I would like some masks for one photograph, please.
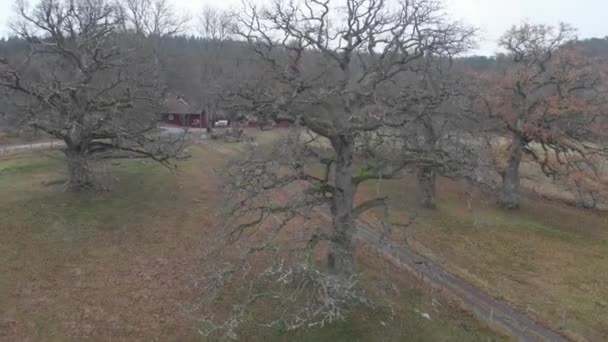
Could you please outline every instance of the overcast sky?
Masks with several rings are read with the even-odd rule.
[[[477,54],[492,55],[496,50],[496,41],[501,34],[513,24],[526,20],[536,23],[555,24],[560,21],[570,23],[579,29],[579,38],[598,37],[608,37],[608,0],[444,0],[451,15],[481,29],[480,45]],[[240,0],[170,0],[178,10],[186,11],[192,15],[198,13],[202,7],[207,4],[215,6],[227,7],[240,4]],[[0,0],[0,36],[6,36],[9,32],[7,24],[13,14],[13,6],[14,0]]]

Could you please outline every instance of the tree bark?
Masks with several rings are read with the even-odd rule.
[[[328,256],[328,264],[329,272],[335,275],[345,277],[349,277],[353,274],[354,254],[354,248],[353,239],[355,231],[355,222],[353,214],[353,204],[356,187],[352,180],[352,168],[354,148],[354,139],[350,136],[340,136],[332,140],[332,144],[336,152],[337,156],[334,179],[336,189],[331,206],[334,234],[333,238],[330,244]]]
[[[515,209],[519,208],[520,202],[520,181],[519,168],[521,161],[524,143],[523,138],[515,133],[514,135],[510,150],[509,157],[506,168],[502,174],[502,187],[500,193],[498,202],[501,207],[508,209]]]
[[[213,129],[212,124],[213,126],[213,120],[211,117],[211,112],[209,111],[210,112],[206,112],[206,132],[210,134],[213,133]]]
[[[95,187],[95,185],[87,156],[76,150],[67,149],[65,153],[67,163],[68,179],[68,189],[75,191],[87,190]]]
[[[419,169],[417,173],[417,197],[418,203],[421,207],[425,208],[434,209],[436,206],[436,174],[434,169],[429,167],[424,167]]]
[[[434,168],[426,166],[421,168],[417,172],[417,200],[420,207],[434,209],[436,206],[436,173]],[[429,153],[434,150],[437,139],[432,123],[431,122],[424,121],[420,131],[421,135],[419,139],[420,146],[422,150]]]

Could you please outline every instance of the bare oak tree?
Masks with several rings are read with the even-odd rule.
[[[326,0],[304,0],[300,1],[275,1],[269,8],[259,8],[251,4],[237,15],[239,36],[247,41],[263,64],[255,81],[244,81],[235,98],[258,115],[284,119],[303,128],[303,132],[284,144],[285,148],[292,146],[293,152],[283,154],[288,156],[284,174],[262,166],[259,160],[249,160],[239,165],[240,169],[250,173],[241,180],[254,180],[257,173],[258,190],[287,186],[305,180],[311,185],[301,205],[309,207],[329,204],[332,222],[327,263],[330,273],[347,278],[353,274],[355,221],[359,215],[369,209],[384,203],[385,198],[381,196],[355,205],[355,197],[359,185],[369,180],[397,177],[403,168],[414,163],[438,163],[438,158],[394,152],[403,145],[399,129],[413,121],[407,105],[386,94],[394,91],[399,75],[416,72],[425,56],[444,56],[453,54],[470,41],[474,30],[447,18],[438,2],[429,0],[407,0],[394,4],[381,0],[347,0],[337,3]],[[254,222],[259,223],[279,211],[281,207],[259,208],[251,200],[249,209],[260,208],[260,216]],[[306,171],[311,162],[305,158],[313,158],[324,167],[323,175],[318,176]],[[414,96],[409,96],[410,101],[420,100]],[[297,210],[289,210],[291,214],[297,215]],[[270,171],[266,178],[261,174]]]
[[[479,144],[474,143],[473,131],[478,128],[471,114],[473,88],[471,86],[470,77],[463,73],[450,57],[435,58],[429,55],[424,60],[415,74],[395,83],[402,92],[392,101],[405,106],[403,115],[411,117],[411,124],[404,126],[400,133],[404,138],[403,152],[411,156],[418,155],[422,157],[441,156],[442,163],[424,163],[419,165],[413,164],[416,178],[416,197],[419,205],[424,208],[436,208],[436,179],[438,175],[459,178],[466,178],[477,183],[479,179],[474,175],[478,170]],[[470,47],[470,44],[462,44],[462,51]]]
[[[502,186],[499,198],[499,205],[512,209],[520,206],[520,166],[524,152],[539,164],[547,176],[555,176],[563,170],[597,169],[591,161],[594,155],[605,154],[603,149],[587,144],[597,142],[602,132],[597,125],[600,113],[598,109],[601,102],[600,79],[584,56],[572,42],[575,38],[575,29],[565,24],[555,27],[525,23],[509,29],[498,42],[508,53],[510,60],[500,72],[483,74],[482,78],[485,82],[485,111],[489,112],[498,130],[508,135],[509,147],[505,165],[500,171],[502,176]],[[571,162],[578,158],[580,162]]]
[[[120,151],[153,159],[166,165],[170,165],[170,159],[181,149],[183,140],[169,141],[160,137],[156,130],[161,86],[150,75],[154,65],[148,61],[145,40],[123,31],[124,18],[118,5],[105,1],[79,1],[43,0],[30,10],[21,2],[18,8],[20,21],[15,27],[16,33],[28,43],[29,53],[25,61],[4,59],[0,60],[0,85],[10,91],[16,110],[22,113],[23,124],[39,129],[63,141],[69,178],[68,187],[77,190],[95,187],[96,183],[93,177],[90,162],[94,156],[114,151]]]

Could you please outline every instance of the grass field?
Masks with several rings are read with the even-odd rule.
[[[206,253],[212,246],[209,237],[217,233],[218,219],[214,213],[222,206],[220,199],[221,186],[215,171],[222,166],[227,154],[217,151],[235,151],[233,147],[212,148],[200,145],[191,148],[193,158],[180,164],[177,172],[173,173],[153,163],[140,160],[121,160],[100,166],[108,172],[104,178],[113,191],[90,194],[63,193],[58,185],[50,186],[44,184],[62,178],[63,167],[60,152],[31,152],[0,157],[0,340],[13,341],[29,340],[34,341],[126,340],[167,341],[204,340],[196,331],[198,317],[185,309],[204,295],[200,282],[205,264],[222,262],[206,258]],[[394,270],[394,313],[383,307],[357,309],[349,320],[319,329],[291,333],[274,331],[246,325],[240,332],[244,340],[311,341],[490,341],[505,339],[488,329],[450,302],[438,297],[441,306],[432,305],[431,294],[420,287],[416,279]],[[378,260],[360,254],[360,267],[369,279],[377,278]],[[419,312],[428,312],[433,319],[423,319]]]
[[[536,198],[526,198],[520,211],[504,211],[496,208],[494,195],[476,193],[472,210],[468,211],[463,184],[440,178],[438,185],[438,207],[435,211],[415,209],[415,185],[412,179],[366,184],[361,193],[361,197],[369,196],[378,191],[391,197],[391,215],[393,220],[406,222],[415,212],[418,216],[405,233],[410,245],[422,254],[426,255],[444,265],[448,269],[498,298],[502,298],[521,310],[576,340],[605,341],[608,337],[608,245],[608,214],[579,209],[555,202],[551,202]],[[374,223],[385,214],[378,210],[365,217]],[[404,237],[404,231],[394,231],[394,237],[402,241]]]

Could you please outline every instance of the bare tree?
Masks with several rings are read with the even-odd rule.
[[[407,109],[408,104],[383,95],[394,91],[394,82],[404,73],[415,73],[425,55],[444,56],[457,52],[472,39],[474,30],[446,18],[438,2],[427,0],[403,1],[394,6],[382,0],[347,0],[339,4],[324,0],[276,1],[269,8],[261,9],[251,4],[237,16],[239,37],[247,40],[263,64],[255,82],[244,82],[237,94],[242,104],[259,115],[288,120],[305,130],[282,144],[286,148],[291,146],[291,152],[281,154],[287,158],[282,171],[262,166],[261,159],[249,159],[238,165],[245,173],[238,183],[259,190],[282,187],[305,180],[311,185],[299,204],[291,206],[260,207],[255,200],[241,201],[237,207],[260,212],[253,224],[258,224],[283,209],[293,216],[302,208],[329,204],[332,221],[327,262],[330,272],[341,277],[350,277],[353,273],[353,240],[356,218],[365,211],[384,203],[384,195],[354,205],[358,185],[369,180],[397,177],[403,168],[414,163],[439,163],[437,156],[424,156],[393,152],[403,145],[400,135],[397,140],[386,137],[413,121]],[[306,166],[312,163],[308,158],[314,158],[325,170],[321,176],[311,174]],[[235,233],[243,230],[250,225],[238,225]],[[420,100],[413,96],[409,96],[410,101]],[[280,154],[274,153],[274,164]]]
[[[161,55],[161,45],[164,39],[182,32],[186,27],[190,19],[187,15],[181,15],[177,13],[167,0],[117,0],[115,5],[120,12],[124,31],[131,32],[148,38],[153,48],[152,53],[154,65],[154,70],[153,78],[161,79],[160,72],[166,64]]]
[[[188,16],[179,16],[166,0],[121,0],[117,3],[124,18],[123,23],[126,29],[131,29],[136,33],[148,36],[164,37],[174,35],[183,31],[189,20]]]
[[[582,53],[571,43],[575,38],[575,30],[564,23],[556,27],[524,23],[511,29],[504,34],[499,43],[508,53],[511,60],[501,72],[483,74],[482,79],[486,81],[484,110],[489,112],[497,130],[508,134],[510,143],[504,167],[500,170],[502,177],[502,185],[498,203],[505,208],[518,208],[520,203],[520,166],[523,154],[527,153],[540,164],[546,175],[556,176],[560,169],[596,168],[590,162],[592,155],[603,153],[603,148],[597,149],[584,144],[597,141],[600,132],[598,126],[600,96],[599,89],[600,79]],[[581,163],[568,162],[570,156],[582,157],[585,162]],[[541,148],[535,148],[533,144],[538,144]]]
[[[221,91],[225,88],[224,84],[231,81],[235,66],[223,61],[225,54],[232,54],[239,53],[242,49],[229,46],[225,43],[231,40],[234,32],[234,17],[231,12],[224,10],[211,7],[204,7],[199,17],[199,21],[198,30],[203,39],[207,40],[206,44],[206,48],[199,57],[199,63],[201,66],[201,72],[199,78],[201,85],[200,89],[203,91],[202,97],[207,111],[207,117],[208,121],[207,130],[211,134],[214,117],[220,108]]]
[[[472,130],[477,128],[472,115],[472,97],[474,90],[471,86],[470,77],[463,73],[450,57],[437,58],[427,55],[414,76],[410,75],[396,84],[401,87],[401,92],[394,98],[395,103],[407,105],[403,115],[411,117],[411,124],[404,126],[400,133],[404,138],[403,152],[412,155],[428,156],[441,155],[442,163],[415,165],[419,167],[414,170],[416,177],[416,195],[419,206],[426,208],[436,208],[436,179],[438,175],[468,179],[476,182],[481,181],[475,175],[479,168],[478,156],[481,152],[478,144],[474,143]],[[463,44],[462,49],[468,48],[470,44]]]
[[[170,165],[170,158],[180,150],[182,141],[175,143],[161,138],[156,131],[160,93],[160,87],[157,81],[149,76],[153,66],[145,57],[146,43],[141,38],[122,32],[123,20],[120,9],[114,4],[104,1],[69,1],[43,0],[29,11],[23,3],[17,8],[21,20],[16,27],[16,33],[28,42],[30,53],[24,61],[4,59],[0,60],[0,85],[9,90],[15,106],[23,115],[22,120],[24,124],[41,130],[65,142],[65,153],[69,177],[68,187],[77,190],[95,187],[90,162],[95,155],[117,150],[153,159],[166,165]]]
[[[223,10],[211,7],[204,7],[199,17],[199,25],[198,30],[202,37],[206,39],[222,42],[231,39],[234,29],[233,25],[234,25],[233,15],[228,11]]]

